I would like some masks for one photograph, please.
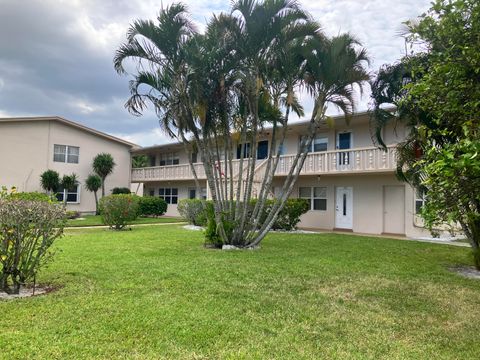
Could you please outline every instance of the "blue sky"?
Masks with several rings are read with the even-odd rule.
[[[128,97],[128,78],[118,76],[113,69],[112,62],[114,51],[123,42],[129,23],[136,18],[155,18],[161,6],[162,1],[144,0],[24,0],[0,0],[0,117],[59,115],[145,146],[167,142],[169,140],[159,131],[154,113],[148,112],[140,118],[132,116],[125,110],[123,105]],[[351,32],[364,44],[373,60],[370,70],[374,73],[382,64],[393,62],[401,57],[405,51],[403,39],[400,35],[402,22],[416,17],[429,8],[431,0],[318,0],[310,1],[302,0],[301,4],[318,20],[327,34],[334,35],[344,32]],[[213,12],[228,11],[230,0],[184,0],[200,30]],[[370,97],[368,92],[359,101],[358,110],[366,110]],[[305,98],[307,113],[310,102]],[[164,7],[172,1],[163,1]]]

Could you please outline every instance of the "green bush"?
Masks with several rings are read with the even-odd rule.
[[[125,187],[116,187],[112,189],[112,193],[113,195],[124,194],[131,194],[131,190],[129,188]]]
[[[99,203],[100,212],[103,223],[116,230],[120,230],[122,229],[138,217],[139,209],[139,197],[131,194],[117,194],[103,197]]]
[[[80,217],[80,212],[76,211],[68,210],[67,212],[66,210],[66,215],[67,219],[76,219]]]
[[[7,198],[16,200],[37,201],[53,202],[57,202],[56,198],[53,195],[51,196],[44,193],[36,192],[14,192],[10,194],[9,194]]]
[[[21,286],[25,285],[28,281],[34,280],[38,271],[53,254],[49,249],[54,240],[62,236],[66,218],[64,205],[52,201],[36,200],[27,200],[20,198],[27,195],[18,195],[20,196],[0,199],[0,289],[8,293],[18,294]]]
[[[300,217],[309,210],[309,204],[307,200],[295,198],[291,198],[286,200],[286,202],[283,208],[280,212],[275,222],[272,227],[273,230],[281,230],[290,231],[295,229],[300,220]],[[276,200],[266,200],[266,202],[263,213],[260,216],[260,222],[263,222],[272,208]],[[256,199],[251,201],[250,208],[252,212],[257,200]]]
[[[206,226],[208,222],[207,221],[207,214],[204,209],[203,200],[197,199],[181,199],[178,204],[177,209],[181,216],[189,223],[198,226]]]
[[[167,204],[165,200],[161,198],[157,197],[149,196],[140,197],[139,202],[139,215],[148,216],[160,216],[164,215],[167,210]]]

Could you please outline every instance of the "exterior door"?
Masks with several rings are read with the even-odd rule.
[[[353,229],[353,187],[336,187],[336,204],[335,211],[336,209],[335,226],[336,228],[345,229]]]
[[[384,233],[397,234],[405,234],[405,186],[384,186],[383,222],[384,226],[383,231]]]
[[[337,148],[338,150],[342,150],[351,149],[352,145],[352,133],[350,132],[343,132],[341,133],[337,133]],[[340,168],[345,167],[349,167],[347,166],[351,164],[351,152],[346,151],[344,152],[339,152],[338,155],[338,164]]]

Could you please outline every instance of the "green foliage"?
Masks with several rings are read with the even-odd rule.
[[[189,223],[198,226],[207,226],[207,217],[206,210],[203,203],[206,201],[198,199],[181,199],[178,204],[177,209],[181,216]]]
[[[101,178],[97,175],[95,174],[90,174],[85,181],[85,186],[88,191],[96,193],[101,187],[102,182]]]
[[[131,190],[129,188],[125,187],[116,187],[112,189],[112,194],[130,194],[131,192]]]
[[[432,5],[431,9],[420,17],[419,21],[408,23],[410,32],[409,41],[420,46],[424,51],[401,60],[410,75],[408,81],[391,80],[392,87],[383,87],[392,90],[391,95],[380,87],[373,93],[379,95],[374,99],[378,106],[383,101],[381,96],[387,94],[386,99],[394,99],[399,106],[402,121],[404,119],[411,130],[405,142],[399,145],[399,168],[406,168],[400,174],[414,186],[426,190],[428,200],[421,213],[427,228],[434,232],[448,224],[456,231],[459,224],[475,250],[480,247],[480,147],[480,3],[476,0],[437,0]]]
[[[284,207],[278,216],[273,226],[273,229],[277,229],[289,231],[295,229],[300,220],[301,215],[305,214],[309,209],[309,203],[304,199],[288,199],[285,203]]]
[[[51,256],[50,247],[56,239],[62,236],[66,218],[64,207],[48,199],[43,198],[39,200],[37,194],[25,193],[29,195],[24,195],[7,199],[0,199],[0,289],[8,293],[18,294],[21,286],[34,279],[39,270]]]
[[[112,155],[108,153],[100,153],[94,158],[92,166],[95,173],[101,178],[102,182],[101,189],[102,187],[102,196],[105,196],[105,181],[106,177],[112,173],[114,168],[116,164],[114,160]]]
[[[76,219],[80,217],[80,212],[71,210],[67,210],[69,211],[66,211],[66,215],[67,219],[72,220],[72,219]]]
[[[141,155],[138,155],[132,156],[132,168],[136,168],[147,167],[149,163],[147,155],[143,155],[145,154]]]
[[[57,202],[56,198],[52,195],[44,194],[46,193],[34,192],[13,192],[15,193],[11,193],[8,197],[10,199],[18,200],[35,201],[56,202]]]
[[[164,215],[167,210],[168,205],[164,199],[157,197],[149,196],[139,197],[139,216],[160,216]]]
[[[50,193],[56,192],[60,186],[60,177],[58,172],[53,170],[45,170],[40,176],[40,180],[42,188],[46,191]]]
[[[138,217],[139,209],[139,197],[131,194],[119,194],[117,195],[111,195],[101,198],[99,204],[99,208],[103,223],[113,229],[118,230],[122,229]]]

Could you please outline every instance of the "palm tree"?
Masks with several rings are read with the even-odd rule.
[[[111,154],[107,153],[101,153],[94,158],[92,166],[94,171],[101,179],[102,197],[106,196],[105,195],[105,181],[106,177],[112,173],[115,166],[116,165],[113,158]]]
[[[88,191],[93,192],[95,200],[96,210],[96,215],[100,214],[99,213],[98,208],[98,200],[97,191],[101,188],[102,182],[101,178],[98,175],[94,174],[90,174],[85,181],[85,186]]]
[[[293,167],[284,184],[281,199],[264,223],[258,222],[268,194],[279,157],[278,149],[284,138],[290,111],[303,115],[303,109],[295,92],[300,85],[309,89],[317,105],[311,120],[310,144],[319,124],[324,120],[326,104],[334,102],[349,114],[353,109],[353,86],[368,78],[362,62],[367,59],[364,52],[354,50],[359,44],[347,37],[327,39],[313,20],[294,0],[240,0],[233,3],[231,13],[214,16],[207,26],[205,34],[198,34],[190,22],[184,5],[174,4],[160,12],[157,23],[151,21],[135,21],[127,32],[127,42],[115,53],[114,64],[118,73],[125,73],[123,62],[132,58],[138,62],[138,70],[130,84],[131,96],[126,105],[130,112],[140,116],[148,104],[152,104],[159,117],[161,128],[170,136],[196,148],[201,157],[214,205],[218,232],[224,243],[242,246],[254,246],[262,240],[272,225],[291,191],[307,153],[299,153],[295,162],[301,165]],[[252,213],[249,205],[254,189],[257,143],[261,131],[266,124],[272,126],[273,139],[270,145],[266,168],[268,174],[263,181],[258,200]],[[236,144],[232,139],[245,148],[249,147],[251,156],[246,156],[243,150],[235,171],[232,159]],[[328,61],[327,67],[319,69],[319,61]],[[191,164],[192,171],[198,184],[195,170]],[[333,57],[339,57],[339,62],[335,63]]]
[[[65,205],[67,202],[68,192],[69,190],[73,190],[78,184],[77,176],[74,172],[70,175],[64,175],[61,180],[60,184],[63,188],[64,189],[63,198]]]
[[[42,188],[50,195],[52,193],[57,191],[60,185],[60,180],[59,173],[53,170],[46,170],[46,171],[42,173],[40,177],[41,183]]]

